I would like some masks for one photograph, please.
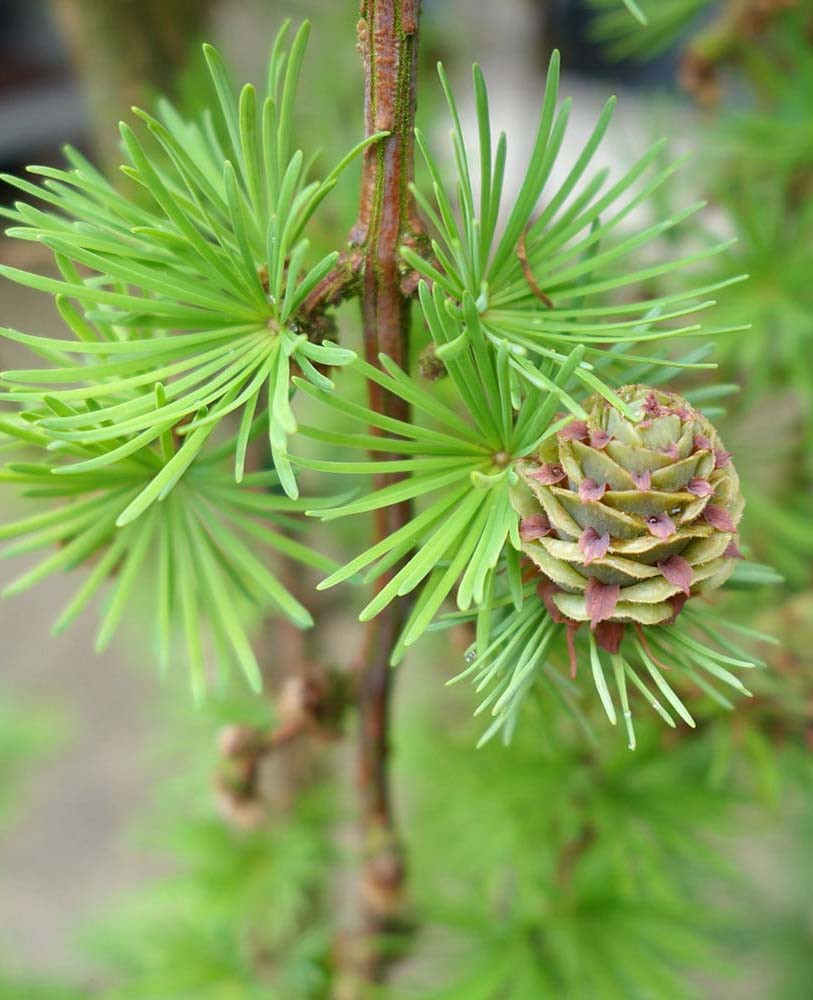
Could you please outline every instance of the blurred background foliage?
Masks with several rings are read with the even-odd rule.
[[[709,261],[708,283],[745,271],[751,280],[720,291],[716,325],[752,327],[717,343],[714,381],[740,386],[722,401],[721,434],[736,460],[749,504],[743,528],[750,556],[779,568],[785,584],[754,596],[728,598],[733,619],[777,636],[782,644],[760,650],[771,669],[757,676],[753,698],[730,714],[713,701],[699,704],[697,733],[640,724],[637,753],[599,722],[600,707],[586,710],[586,729],[542,699],[527,704],[528,719],[512,745],[473,750],[472,695],[442,683],[458,672],[469,637],[461,626],[452,658],[440,640],[403,666],[395,729],[396,779],[412,877],[411,914],[389,945],[405,956],[384,996],[429,1000],[535,1000],[539,998],[808,997],[813,976],[813,664],[813,14],[805,0],[638,0],[650,23],[641,27],[619,0],[508,2],[473,25],[463,2],[426,0],[420,116],[424,131],[437,130],[433,63],[439,55],[458,77],[476,57],[506,68],[495,111],[512,105],[519,124],[536,103],[549,48],[561,47],[567,87],[586,90],[598,104],[620,82],[639,138],[664,127],[675,148],[692,152],[669,197],[709,200],[687,240],[702,246],[723,236],[738,238],[730,254]],[[342,913],[348,862],[359,849],[346,830],[352,780],[347,752],[328,735],[313,748],[286,747],[256,789],[226,750],[222,726],[273,724],[271,703],[235,694],[193,710],[184,691],[170,682],[152,694],[144,747],[150,795],[127,812],[133,853],[150,858],[142,885],[125,893],[117,880],[88,921],[66,913],[81,960],[60,963],[44,931],[34,963],[15,958],[14,935],[0,942],[0,1000],[86,997],[316,1000],[336,995],[333,974],[351,916]],[[312,1],[238,4],[191,0],[141,5],[93,0],[53,0],[52,7],[2,2],[4,61],[0,89],[0,147],[4,169],[17,171],[28,161],[59,162],[53,138],[72,139],[109,165],[116,160],[114,120],[167,88],[190,110],[208,102],[197,44],[204,35],[218,41],[241,78],[260,75],[265,41],[285,14],[315,19],[300,128],[315,132],[330,164],[359,130],[361,74],[354,48],[354,5]],[[79,725],[35,689],[18,698],[3,688],[0,712],[0,835],[11,838],[24,819],[27,793],[48,795],[48,760],[70,746]],[[356,172],[342,178],[320,251],[339,245],[353,218]],[[330,660],[354,646],[339,606],[320,608]],[[2,641],[12,680],[37,652]],[[94,674],[108,665],[88,659],[81,698],[94,706]],[[92,845],[96,804],[86,793],[80,807]],[[61,905],[45,882],[37,887],[41,909]],[[15,127],[36,106],[47,128]],[[116,706],[115,726],[128,727],[128,704]],[[98,738],[92,752],[116,754],[124,751]],[[678,291],[666,284],[639,290],[642,296]],[[271,689],[281,688],[280,668],[268,669]],[[15,907],[13,891],[2,891],[4,907]],[[415,352],[427,342],[416,322]],[[683,389],[703,390],[694,373]],[[61,861],[74,864],[69,843]],[[117,794],[99,784],[96,796]]]

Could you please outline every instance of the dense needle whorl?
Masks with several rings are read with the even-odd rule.
[[[624,629],[609,629],[604,623],[664,624],[674,619],[688,598],[720,586],[729,577],[737,557],[736,530],[744,506],[735,469],[712,424],[683,398],[670,392],[633,384],[618,391],[637,419],[628,419],[600,395],[586,402],[587,420],[573,420],[543,444],[536,455],[519,464],[521,484],[514,492],[514,503],[521,517],[520,530],[523,550],[545,578],[540,590],[553,612],[571,623],[588,622],[613,645]]]

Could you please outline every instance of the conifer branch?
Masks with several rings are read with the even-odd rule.
[[[362,0],[357,40],[365,68],[365,134],[390,133],[364,153],[359,217],[350,241],[364,250],[361,302],[365,352],[368,363],[378,365],[381,352],[402,366],[407,362],[410,302],[401,289],[399,246],[421,231],[409,186],[413,172],[413,138],[419,9],[419,0]],[[364,860],[360,882],[361,934],[348,951],[347,997],[364,995],[365,984],[381,980],[387,964],[378,938],[396,925],[402,906],[404,862],[394,823],[388,769],[391,674],[390,660],[408,611],[404,600],[394,602],[383,615],[368,624],[358,695],[360,722],[359,772]],[[369,406],[374,412],[409,422],[411,410],[407,401],[369,380]],[[377,542],[409,522],[411,514],[409,501],[376,511],[375,536]],[[375,477],[378,490],[400,477],[386,474]],[[379,591],[398,567],[376,581]]]

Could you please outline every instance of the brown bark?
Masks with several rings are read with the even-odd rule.
[[[362,0],[357,40],[365,70],[365,123],[367,136],[384,130],[390,135],[366,149],[363,160],[360,211],[350,241],[364,251],[361,300],[365,353],[368,362],[377,365],[380,352],[405,367],[408,361],[410,301],[401,289],[400,246],[421,231],[409,189],[413,174],[413,132],[416,102],[415,89],[420,0]],[[359,729],[359,779],[364,857],[360,881],[361,928],[347,958],[348,978],[341,990],[342,997],[364,997],[366,985],[383,979],[387,964],[380,937],[399,928],[403,909],[404,859],[394,820],[388,765],[392,669],[389,661],[408,611],[405,601],[395,601],[368,626],[358,689]],[[409,422],[411,408],[402,400],[369,382],[369,406],[376,411]],[[377,512],[374,528],[376,541],[393,532],[411,518],[410,504],[402,503]],[[394,479],[383,476],[374,484],[378,489]],[[391,577],[378,580],[379,589]]]

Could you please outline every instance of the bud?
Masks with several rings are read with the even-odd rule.
[[[438,381],[447,377],[448,373],[445,363],[436,353],[436,348],[434,343],[429,343],[421,353],[418,360],[418,368],[420,375],[430,381]]]

